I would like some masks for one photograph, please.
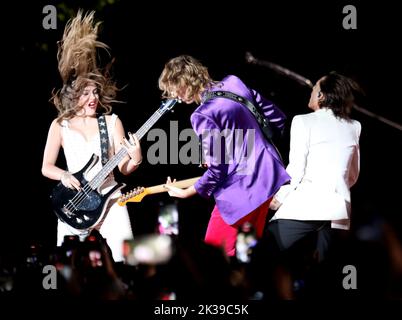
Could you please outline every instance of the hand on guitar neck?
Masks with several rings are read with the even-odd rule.
[[[193,178],[179,181],[174,180],[172,182],[169,176],[165,184],[162,184],[150,187],[137,187],[126,193],[121,196],[118,201],[118,204],[122,206],[129,202],[141,202],[143,198],[147,195],[160,193],[165,192],[169,192],[170,196],[175,196],[173,193],[177,192],[182,193],[180,192],[190,189],[194,189],[195,190],[193,186],[195,182],[199,180],[200,177]],[[187,189],[181,189],[183,188],[189,188]]]
[[[189,186],[185,189],[183,189],[183,187],[177,185],[176,179],[172,180],[174,181],[172,182],[170,177],[168,177],[166,183],[164,187],[168,192],[171,197],[183,198],[187,198],[192,196],[196,194],[196,191],[193,184]]]

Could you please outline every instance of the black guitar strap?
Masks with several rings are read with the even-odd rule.
[[[226,98],[237,102],[242,104],[247,107],[254,116],[259,124],[264,134],[269,141],[271,141],[273,134],[269,122],[251,102],[247,99],[231,92],[225,91],[209,91],[204,97],[203,103],[212,98],[219,97]]]
[[[104,166],[107,163],[108,159],[108,153],[109,143],[107,126],[105,116],[106,115],[102,114],[101,115],[97,117],[99,129],[100,136],[101,156],[102,165]]]
[[[249,109],[249,110],[254,116],[267,140],[274,146],[282,162],[282,157],[279,151],[275,145],[272,140],[273,132],[270,126],[269,122],[261,113],[254,104],[247,99],[234,93],[227,91],[211,91],[206,93],[204,97],[203,102],[204,103],[210,99],[220,97],[229,99],[242,104]]]

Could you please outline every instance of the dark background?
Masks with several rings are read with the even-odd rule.
[[[42,155],[50,122],[56,117],[56,110],[49,101],[53,88],[59,88],[61,84],[57,68],[57,41],[61,38],[65,23],[78,8],[97,10],[96,19],[103,21],[99,38],[110,46],[114,60],[113,75],[119,86],[126,88],[120,92],[119,98],[128,103],[115,106],[114,111],[122,120],[126,131],[135,132],[159,106],[161,100],[157,80],[167,60],[181,54],[189,54],[199,59],[208,67],[213,78],[219,80],[227,74],[236,74],[248,84],[279,105],[288,116],[287,129],[283,139],[276,141],[287,162],[290,121],[295,114],[306,113],[310,90],[264,67],[246,64],[245,52],[250,51],[258,58],[276,63],[307,77],[314,82],[328,72],[335,70],[356,79],[366,92],[362,107],[398,123],[402,123],[400,100],[401,49],[396,44],[400,39],[400,17],[392,2],[373,3],[348,1],[336,3],[331,2],[245,1],[241,4],[213,1],[158,3],[154,1],[140,2],[122,1],[87,1],[83,4],[72,1],[52,1],[48,0],[14,4],[2,13],[11,18],[2,29],[3,33],[2,100],[3,129],[2,178],[3,187],[1,218],[0,258],[18,257],[32,242],[51,247],[56,242],[56,217],[50,209],[49,192],[56,182],[41,176]],[[353,213],[352,226],[354,230],[378,218],[387,220],[400,232],[401,211],[400,198],[402,132],[355,110],[352,116],[362,123],[361,148],[361,176],[352,190]],[[201,175],[204,171],[196,165],[150,165],[146,161],[129,177],[116,177],[128,185],[128,189],[137,186],[150,186],[163,183],[168,175],[180,179]],[[213,203],[197,197],[179,201],[181,235],[190,239],[202,239]],[[128,205],[135,235],[152,232],[155,226],[159,206],[175,200],[164,194],[146,197],[141,203]],[[170,121],[179,121],[180,128],[190,128],[189,117],[196,105],[177,105],[174,113],[166,114],[155,126],[169,132]],[[56,30],[46,30],[42,27],[43,7],[51,3],[57,7],[59,18]],[[357,9],[357,30],[346,30],[342,27],[343,7],[353,3]],[[142,142],[144,158],[151,143],[144,138]]]

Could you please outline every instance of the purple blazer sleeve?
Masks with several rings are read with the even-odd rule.
[[[228,175],[228,166],[222,158],[225,153],[222,148],[220,153],[214,150],[214,141],[217,141],[216,134],[219,134],[220,130],[215,122],[207,116],[200,113],[192,113],[191,120],[192,126],[197,135],[201,139],[203,154],[205,162],[208,166],[207,170],[200,179],[196,182],[194,186],[198,194],[206,198],[211,197],[216,189],[218,188]],[[221,147],[224,148],[223,142]]]
[[[256,91],[253,88],[251,91],[253,95],[253,97],[256,103],[260,107],[262,111],[265,116],[274,127],[282,134],[285,126],[285,122],[286,118],[285,114],[272,102],[268,100],[262,96]]]

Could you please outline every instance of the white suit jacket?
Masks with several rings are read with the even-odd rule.
[[[350,188],[357,180],[359,172],[360,162],[359,141],[361,126],[357,120],[341,120],[335,117],[331,109],[324,108],[308,114],[295,116],[292,121],[290,145],[289,164],[286,170],[291,177],[291,183],[282,187],[275,196],[278,201],[282,203],[272,219],[321,220],[332,220],[332,228],[350,229],[350,211],[351,207]]]

